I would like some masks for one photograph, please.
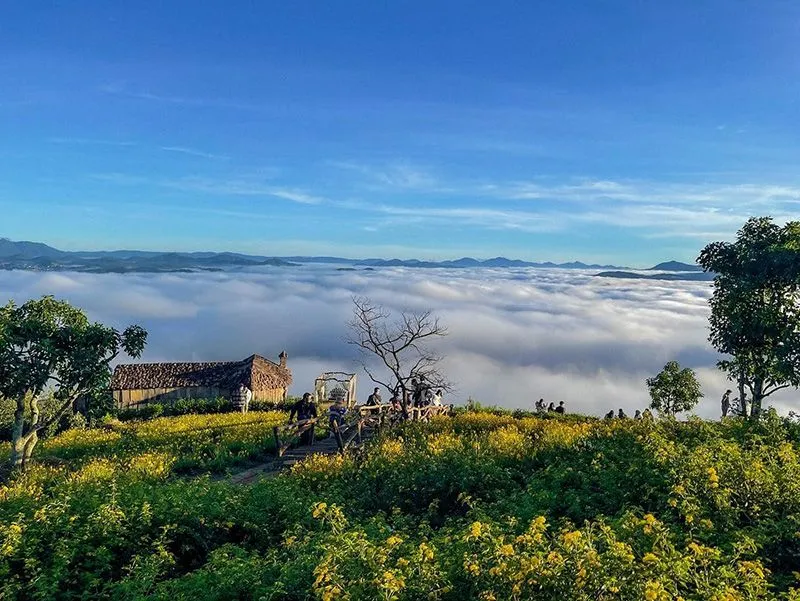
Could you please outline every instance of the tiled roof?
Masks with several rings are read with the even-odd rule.
[[[128,390],[162,388],[205,387],[235,388],[241,381],[252,390],[262,390],[288,387],[293,382],[290,370],[258,355],[254,355],[244,360],[236,362],[152,363],[128,364],[118,365],[114,371],[111,384],[112,390]]]

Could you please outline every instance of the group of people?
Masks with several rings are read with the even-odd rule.
[[[628,416],[621,407],[615,415],[614,409],[610,411],[603,417],[606,419],[628,419]],[[641,411],[637,409],[634,414],[633,419],[637,420],[646,419],[650,420],[654,419],[652,414],[650,410],[648,409]]]
[[[562,399],[559,403],[557,407],[554,402],[550,402],[548,406],[545,401],[541,397],[535,404],[535,408],[538,413],[546,413],[553,412],[561,414],[565,414],[565,403]]]
[[[442,406],[442,390],[438,389],[434,391],[423,378],[417,379],[411,379],[411,401],[414,407]],[[311,393],[305,393],[300,400],[293,404],[290,410],[289,424],[299,421],[313,419],[318,417],[317,405],[313,402]],[[343,399],[336,399],[328,409],[327,416],[330,430],[334,431],[335,426],[343,426],[348,409]],[[368,397],[364,406],[369,407],[381,406],[383,402],[379,387],[375,387]],[[390,411],[402,412],[402,398],[395,392],[389,401]],[[313,438],[313,426],[300,435],[300,444],[309,444]]]

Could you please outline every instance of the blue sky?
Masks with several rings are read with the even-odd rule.
[[[65,249],[235,250],[256,253],[438,258],[507,256],[537,260],[585,260],[645,265],[668,257],[691,261],[706,241],[730,237],[748,216],[770,214],[781,220],[800,214],[800,7],[794,2],[620,2],[132,2],[109,1],[50,3],[32,1],[4,7],[0,36],[0,236],[44,241]]]

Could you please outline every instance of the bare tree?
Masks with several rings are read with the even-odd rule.
[[[419,312],[403,311],[395,317],[383,307],[374,303],[368,298],[354,297],[354,318],[348,325],[350,332],[348,343],[357,347],[361,355],[363,368],[373,382],[401,395],[404,413],[407,412],[409,393],[413,392],[412,379],[435,389],[450,391],[452,387],[438,368],[442,357],[429,347],[432,342],[447,335],[447,330],[430,310]],[[388,373],[380,376],[373,367],[376,357]]]

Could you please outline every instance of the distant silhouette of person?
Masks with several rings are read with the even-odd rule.
[[[627,417],[627,416],[621,407],[618,411],[618,417],[621,419],[626,419]]]
[[[612,410],[605,414],[604,420],[605,419],[614,419],[615,415],[614,411]]]
[[[564,414],[565,412],[565,406],[564,400],[560,401],[558,406],[555,408],[555,412],[560,414]]]
[[[635,412],[634,417],[635,420],[640,420],[642,419],[642,415],[641,411],[637,409]]]
[[[554,412],[555,410],[555,406],[553,402],[552,402],[548,405],[547,410],[547,412]]]
[[[543,398],[540,398],[537,402],[536,404],[536,408],[537,412],[544,412],[546,408],[546,406],[545,402]]]
[[[647,408],[642,412],[642,417],[644,420],[653,421],[654,418],[652,413],[649,408]]]
[[[722,397],[721,401],[721,405],[722,417],[726,417],[730,409],[731,405],[730,396],[733,390],[728,389]]]
[[[443,390],[439,389],[431,396],[430,404],[434,406],[441,406],[442,404],[442,391]]]

